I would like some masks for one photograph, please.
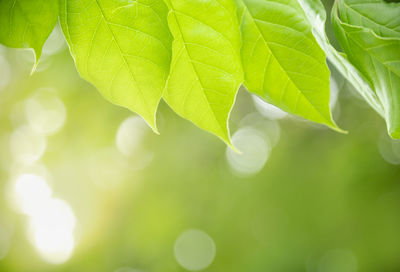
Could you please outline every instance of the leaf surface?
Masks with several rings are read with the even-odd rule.
[[[0,0],[0,42],[6,46],[16,48],[33,48],[35,55],[35,63],[37,64],[41,55],[43,45],[55,26],[58,16],[58,0]]]
[[[156,132],[156,126],[155,115],[165,84],[168,74],[171,55],[171,37],[167,24],[167,8],[162,0],[122,0],[118,1],[108,0],[61,0],[60,15],[62,27],[78,70],[83,77],[97,87],[105,98],[116,104],[127,108],[140,114]]]
[[[333,11],[333,23],[335,32],[342,47],[349,59],[371,83],[384,109],[384,116],[386,120],[389,134],[394,138],[400,138],[400,39],[395,37],[391,38],[380,36],[371,29],[359,26],[348,24],[347,21],[342,21],[336,4]]]
[[[174,38],[172,48],[172,59],[170,72],[165,93],[163,97],[173,110],[183,117],[191,121],[198,126],[218,136],[229,145],[231,145],[228,126],[228,118],[233,105],[238,88],[243,80],[240,58],[240,35],[235,6],[232,0],[167,0],[169,11],[168,19],[169,27]]]
[[[327,57],[338,70],[353,86],[358,92],[375,111],[381,115],[383,115],[383,108],[378,98],[365,77],[343,56],[331,45],[325,31],[326,13],[325,9],[320,0],[298,0],[312,26],[312,31],[319,45],[326,53]]]
[[[370,29],[375,32],[378,36],[391,38],[396,37],[400,38],[400,2],[388,2],[384,0],[345,0],[343,1],[338,1],[338,10],[342,21],[350,25],[361,26]]]
[[[264,1],[254,0],[236,0],[240,12],[238,12],[241,23],[241,29],[243,45],[242,50],[242,60],[245,77],[245,86],[252,92],[263,98],[267,101],[287,111],[318,123],[324,124],[334,129],[339,130],[332,119],[329,107],[329,71],[325,59],[325,55],[314,38],[310,24],[300,6],[296,0],[268,0]]]

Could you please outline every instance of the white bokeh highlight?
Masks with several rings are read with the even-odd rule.
[[[284,118],[289,114],[279,108],[271,104],[266,102],[257,96],[254,95],[252,96],[254,104],[258,112],[265,117],[272,120],[276,120]]]
[[[131,156],[136,153],[140,152],[141,144],[143,139],[150,130],[142,118],[138,116],[133,116],[124,120],[119,127],[117,132],[116,139],[116,145],[119,151],[126,156]]]
[[[59,131],[63,126],[65,122],[66,118],[66,109],[61,99],[56,95],[56,91],[52,89],[39,89],[34,95],[25,102],[25,115],[29,125],[30,125],[35,132],[48,135],[51,135]]]
[[[192,271],[197,271],[202,270],[208,267],[213,261],[215,257],[216,252],[216,248],[215,244],[213,240],[208,234],[203,231],[195,229],[191,229],[184,232],[179,236],[175,242],[174,249],[174,254],[177,261],[183,268]]]
[[[21,212],[32,216],[45,205],[50,198],[52,193],[51,189],[48,185],[44,178],[40,176],[35,174],[28,173],[21,175],[16,179],[14,187],[14,193],[19,210]]]
[[[45,151],[47,145],[46,138],[42,135],[36,132],[30,127],[26,125],[23,125],[14,130],[10,137],[10,151],[12,157],[16,162],[29,165],[35,162],[41,158]]]
[[[250,127],[255,129],[262,133],[269,142],[271,146],[272,147],[273,147],[279,142],[281,133],[281,129],[279,123],[279,121],[275,120],[270,120],[262,117],[259,113],[255,112],[252,112],[243,117],[239,124],[239,127]]]
[[[227,162],[233,172],[234,173],[241,176],[249,176],[257,174],[264,166],[269,156],[271,147],[269,142],[261,132],[253,128],[249,127],[244,127],[235,132],[232,137],[232,142],[235,147],[240,151],[236,152],[229,148],[226,149],[226,156]]]
[[[45,206],[34,214],[31,218],[30,229],[33,236],[34,244],[42,258],[49,263],[58,264],[65,262],[71,257],[74,247],[74,235],[73,237],[76,221],[75,216],[69,204],[62,200],[53,198],[48,200]]]
[[[74,234],[76,222],[76,218],[72,209],[66,201],[52,197],[52,191],[44,177],[37,174],[29,173],[23,173],[16,177],[14,184],[14,199],[20,212],[26,214],[29,219],[29,227],[27,231],[31,242],[37,250],[40,256],[47,262],[53,264],[61,264],[68,260],[72,255],[75,244]]]
[[[130,160],[130,166],[132,170],[139,170],[145,168],[152,160],[154,155],[152,151],[146,149],[145,143],[145,139],[151,135],[152,131],[146,123],[141,117],[137,116],[132,116],[125,119],[120,125],[117,131],[116,136],[115,143],[116,147],[120,153]]]

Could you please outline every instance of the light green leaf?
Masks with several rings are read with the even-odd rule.
[[[351,25],[346,22],[342,21],[335,4],[333,11],[333,23],[336,34],[341,45],[350,60],[371,83],[384,109],[384,116],[387,123],[389,134],[394,138],[400,138],[400,38],[392,38],[382,37],[378,35],[370,29],[364,27]]]
[[[245,77],[245,86],[252,92],[263,98],[267,101],[289,112],[328,126],[339,131],[332,119],[329,107],[329,71],[325,59],[325,55],[316,41],[312,33],[310,24],[300,6],[296,0],[237,0],[241,22],[241,28],[243,44],[242,51],[242,60]]]
[[[156,126],[155,115],[165,84],[168,74],[170,61],[171,39],[167,24],[167,8],[162,0],[89,0],[85,1],[79,0],[62,0],[60,7],[60,18],[62,27],[78,70],[83,77],[97,87],[104,96],[115,104],[126,107],[142,116],[156,132]]]
[[[5,46],[17,48],[33,48],[35,55],[35,65],[38,63],[41,53],[43,45],[55,26],[58,16],[58,0],[0,0],[0,43],[4,44]]]
[[[218,136],[231,146],[228,125],[228,117],[233,105],[237,91],[243,79],[240,60],[240,35],[236,15],[236,9],[234,3],[230,0],[168,0],[169,11],[168,20],[169,26],[174,38],[172,49],[172,57],[171,68],[164,97],[167,103],[181,116],[191,121],[198,126]]]
[[[343,56],[331,45],[327,37],[325,30],[326,14],[325,9],[320,0],[298,0],[304,11],[312,26],[312,31],[319,45],[325,52],[330,61],[338,70],[353,86],[358,92],[376,112],[383,116],[383,108],[378,98],[363,75]]]

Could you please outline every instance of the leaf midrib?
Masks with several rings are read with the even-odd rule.
[[[196,68],[192,60],[193,59],[190,55],[188,48],[186,46],[186,42],[183,36],[182,32],[182,28],[176,15],[177,14],[181,14],[189,17],[194,19],[200,23],[205,25],[209,27],[215,31],[219,33],[226,39],[226,37],[221,33],[216,30],[212,27],[193,17],[185,13],[176,10],[173,5],[171,0],[169,1],[173,15],[179,29],[179,35],[183,43],[183,47],[186,52],[189,58],[189,61],[193,69],[196,76],[197,81],[201,86],[204,89],[202,90],[206,89],[201,81]],[[225,128],[221,126],[221,125],[216,116],[216,114],[212,107],[211,108],[211,103],[205,91],[202,92],[204,97],[207,101],[207,105],[209,109],[213,114],[214,119],[216,122],[221,133],[225,138]],[[181,55],[181,51],[180,53],[177,55]]]
[[[140,93],[142,97],[145,97],[143,91],[140,87],[137,80],[132,71],[119,44],[113,31],[109,25],[109,23],[100,4],[98,0],[94,0],[99,9],[101,13],[103,19],[107,27],[107,28],[111,34],[114,41],[118,48],[118,51],[120,55],[123,60],[126,67],[127,67],[133,81],[137,89]],[[142,102],[146,105],[146,108],[151,117],[153,114],[151,110],[149,110],[149,106],[147,100],[143,98]]]
[[[261,30],[257,24],[255,19],[256,19],[250,12],[246,4],[243,0],[239,0],[243,3],[243,5],[253,22],[261,36],[263,41],[265,45],[268,49],[273,57],[279,65],[281,69],[286,75],[287,77],[290,81],[308,102],[320,115],[326,121],[330,124],[332,120],[327,119],[324,115],[320,110],[320,109],[314,106],[313,105],[309,99],[301,90],[286,71],[273,52],[264,37]],[[265,72],[263,76],[263,77],[265,81]],[[285,89],[286,92],[287,87],[287,85],[284,89]],[[243,17],[245,16],[244,14]]]

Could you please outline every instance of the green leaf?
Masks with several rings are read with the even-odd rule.
[[[240,58],[240,35],[236,15],[236,9],[234,3],[230,0],[168,0],[169,11],[168,20],[169,26],[174,39],[172,47],[172,57],[171,68],[164,97],[165,101],[181,116],[191,121],[198,126],[218,136],[229,145],[231,145],[228,126],[228,117],[233,105],[238,88],[243,80]]]
[[[325,9],[320,0],[298,0],[312,26],[312,31],[319,45],[325,52],[329,60],[338,70],[353,86],[372,108],[381,115],[383,116],[383,108],[377,96],[370,86],[367,79],[343,56],[331,45],[327,37],[325,30],[326,14]]]
[[[83,77],[97,87],[104,96],[115,104],[126,107],[142,116],[155,131],[157,131],[155,114],[163,91],[168,74],[171,55],[171,37],[167,24],[167,8],[162,0],[122,0],[118,1],[112,0],[62,0],[60,7],[60,18],[62,27],[78,70]]]
[[[370,29],[359,26],[351,25],[341,19],[340,14],[338,14],[337,5],[335,5],[333,11],[333,25],[340,44],[350,60],[371,83],[384,109],[384,116],[387,123],[389,134],[394,138],[400,138],[400,44],[400,39],[383,37],[378,35]]]
[[[36,66],[40,58],[43,45],[55,26],[58,16],[58,0],[0,0],[0,42],[6,46],[16,48],[33,48],[35,55],[35,66]]]
[[[338,9],[341,19],[348,24],[368,28],[375,32],[378,36],[391,38],[396,37],[400,38],[400,3],[391,2],[391,3],[384,0],[346,0],[344,1],[338,1]]]
[[[339,130],[332,119],[329,107],[329,71],[325,59],[325,55],[316,41],[312,33],[310,24],[300,6],[296,0],[269,0],[265,1],[253,0],[236,0],[239,8],[239,17],[241,21],[241,29],[243,45],[242,50],[242,60],[245,77],[245,86],[252,92],[263,98],[267,101],[289,112],[328,126],[334,129]]]

